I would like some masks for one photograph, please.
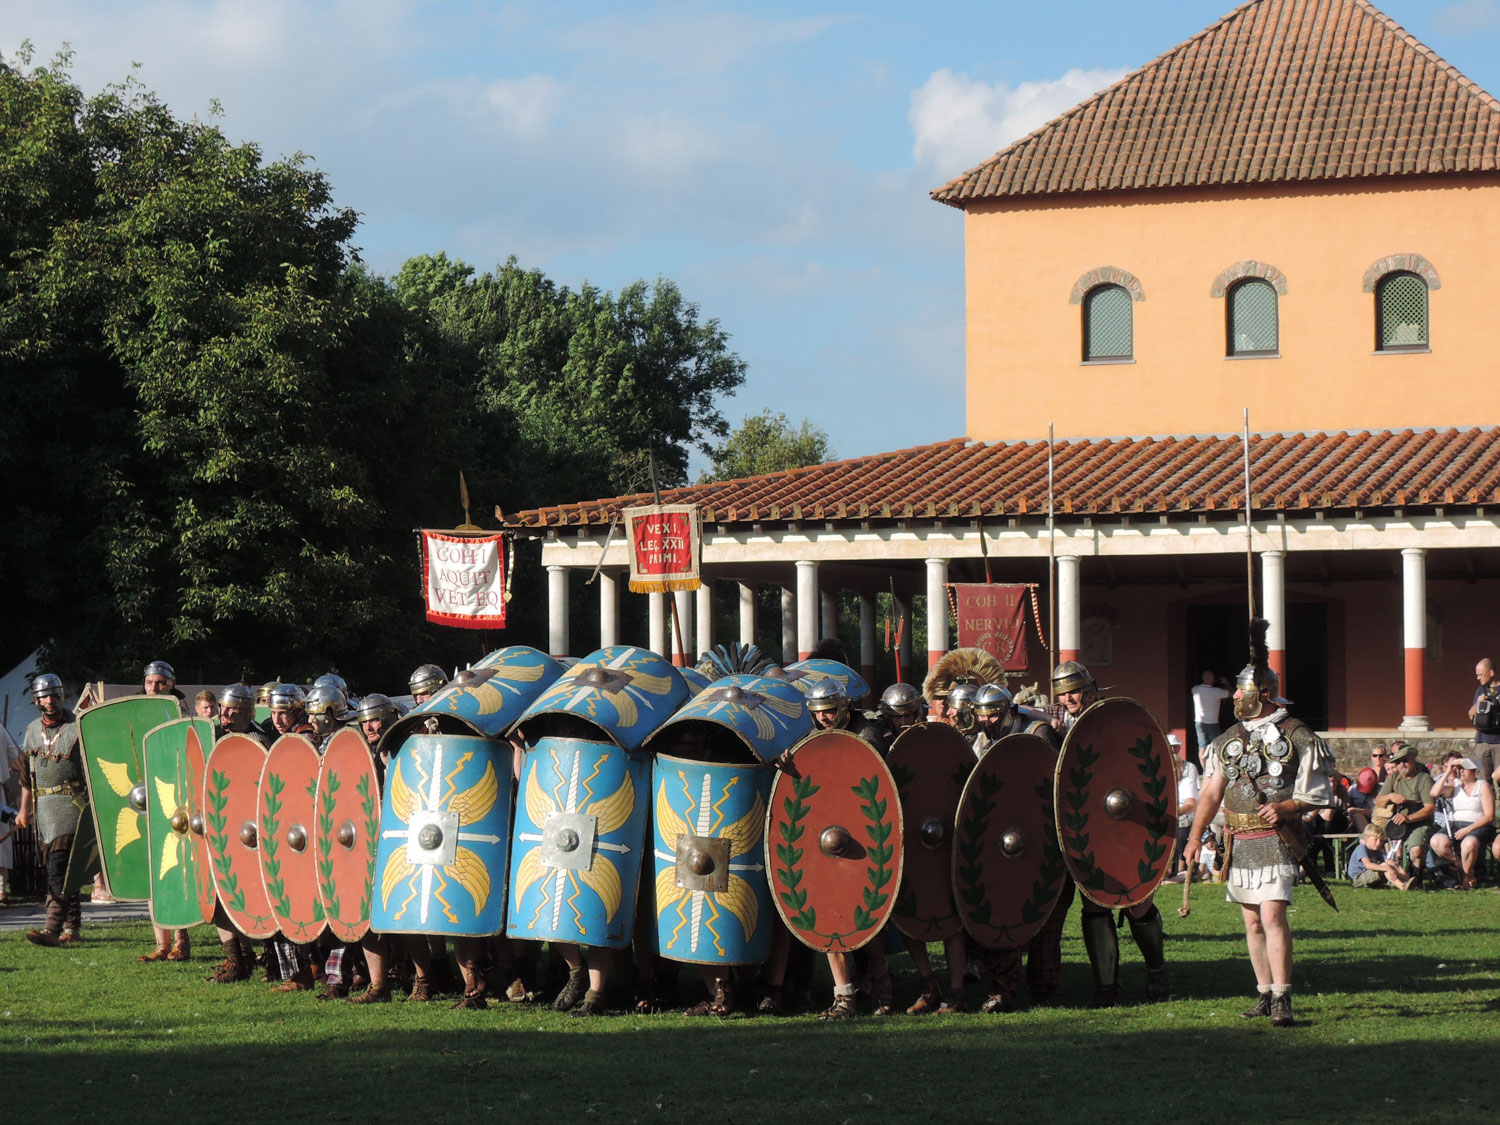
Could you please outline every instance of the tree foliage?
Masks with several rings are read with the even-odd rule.
[[[701,478],[706,481],[729,480],[818,464],[835,458],[827,432],[805,419],[794,428],[784,413],[773,412],[767,408],[754,415],[748,415],[726,440],[709,451],[712,469]]]

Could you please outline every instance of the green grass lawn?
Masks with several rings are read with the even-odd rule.
[[[1073,906],[1065,941],[1064,1006],[1000,1016],[897,1017],[826,1026],[812,1017],[690,1020],[675,1014],[579,1021],[546,1009],[498,1005],[485,1012],[455,1012],[444,1003],[359,1007],[273,993],[262,983],[212,987],[203,980],[219,952],[208,928],[195,931],[197,955],[189,965],[137,965],[151,937],[144,923],[86,929],[87,944],[75,950],[37,949],[16,933],[0,935],[0,978],[6,1117],[19,1121],[74,1120],[177,1122],[401,1121],[435,1125],[476,1120],[670,1122],[1074,1122],[1087,1113],[1112,1122],[1239,1121],[1475,1121],[1493,1116],[1487,1084],[1500,1039],[1495,931],[1500,927],[1500,894],[1355,892],[1342,885],[1338,915],[1304,887],[1292,914],[1297,936],[1296,1029],[1280,1030],[1238,1016],[1254,997],[1236,912],[1211,888],[1195,888],[1191,918],[1177,919],[1180,888],[1162,892],[1175,997],[1162,1005],[1140,1005],[1145,973],[1126,929],[1121,932],[1124,1007],[1096,1013],[1084,1008],[1092,988]],[[898,1000],[909,1003],[916,990],[908,959],[896,957]]]

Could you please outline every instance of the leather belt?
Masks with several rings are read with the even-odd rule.
[[[69,782],[59,785],[39,788],[36,792],[36,796],[42,797],[66,793],[71,794],[77,794],[83,792],[87,786],[82,782]]]

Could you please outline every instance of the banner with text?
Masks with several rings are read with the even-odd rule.
[[[959,647],[976,647],[988,652],[998,659],[1006,671],[1026,671],[1028,666],[1028,650],[1025,626],[1026,608],[1030,598],[1030,587],[1026,584],[969,584],[953,583],[952,587]]]
[[[435,623],[473,629],[501,628],[505,627],[506,595],[505,548],[502,535],[477,538],[461,537],[422,530],[427,620]]]
[[[630,553],[630,591],[647,593],[697,589],[699,585],[700,533],[697,507],[693,505],[650,505],[624,509]]]

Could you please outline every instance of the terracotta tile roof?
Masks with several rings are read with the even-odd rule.
[[[1361,178],[1435,173],[1492,172],[1500,168],[1500,103],[1365,0],[1250,0],[1205,30],[932,193],[933,198],[959,208],[976,199],[1078,192]]]
[[[706,521],[725,525],[801,520],[844,521],[1045,515],[1047,499],[1046,442],[973,443],[961,439],[756,477],[663,491],[663,502],[700,504]],[[1357,508],[1500,504],[1500,432],[1490,428],[1251,435],[1253,503],[1256,508],[1332,512]],[[1243,504],[1242,445],[1239,435],[1059,441],[1055,447],[1055,501],[1058,514],[1207,513],[1239,510]],[[504,522],[511,528],[554,528],[609,524],[623,507],[651,502],[648,493],[521,511]]]

